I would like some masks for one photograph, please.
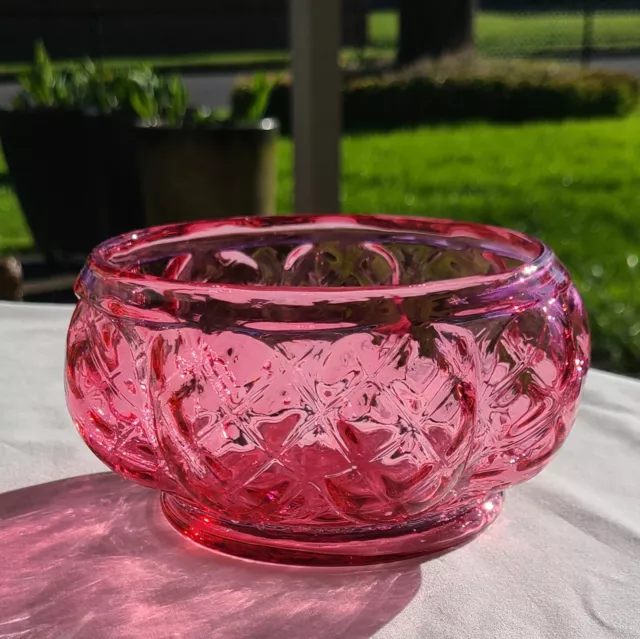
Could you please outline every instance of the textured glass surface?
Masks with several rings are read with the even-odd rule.
[[[510,231],[436,220],[335,216],[243,220],[160,228],[114,240],[96,250],[77,283],[79,303],[70,326],[66,377],[68,404],[78,430],[95,453],[116,471],[145,485],[165,491],[164,507],[171,521],[187,535],[207,545],[251,557],[307,563],[353,563],[440,552],[464,542],[493,520],[501,507],[500,491],[536,476],[559,448],[573,423],[589,356],[589,340],[582,303],[566,272],[548,248]]]

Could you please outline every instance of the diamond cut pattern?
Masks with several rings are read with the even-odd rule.
[[[575,416],[579,391],[588,356],[584,348],[588,345],[587,330],[582,320],[576,323],[577,332],[567,331],[567,323],[576,321],[576,316],[566,316],[564,300],[559,299],[547,308],[531,310],[479,331],[479,341],[485,354],[483,375],[487,381],[482,387],[481,412],[479,416],[480,434],[476,441],[469,468],[467,492],[480,494],[487,488],[503,488],[529,479],[539,472],[561,445]],[[579,302],[579,318],[585,316]]]
[[[147,485],[175,492],[229,521],[299,527],[352,526],[401,521],[446,511],[452,502],[469,501],[536,475],[561,444],[572,424],[587,360],[588,338],[580,300],[571,289],[544,309],[531,308],[519,313],[457,324],[436,322],[376,330],[295,335],[221,331],[208,334],[193,328],[155,330],[107,315],[84,301],[79,305],[70,328],[67,375],[68,403],[77,426],[91,448],[115,470]],[[358,278],[394,278],[394,268],[422,271],[428,267],[455,270],[461,261],[442,251],[432,249],[428,264],[401,261],[384,270],[379,252],[371,251],[358,262]],[[325,251],[315,277],[325,277],[330,252]],[[302,250],[297,258],[304,265],[314,256]],[[273,278],[294,277],[273,271]],[[240,264],[230,259],[227,269]]]

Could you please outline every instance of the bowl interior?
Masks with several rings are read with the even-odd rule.
[[[452,222],[408,219],[340,216],[329,218],[276,218],[258,221],[239,220],[222,223],[207,223],[146,232],[138,241],[111,246],[105,253],[108,263],[125,274],[138,274],[187,283],[203,283],[270,287],[375,287],[416,285],[465,277],[494,275],[511,271],[535,260],[541,253],[541,245],[516,233],[474,225],[465,225]]]

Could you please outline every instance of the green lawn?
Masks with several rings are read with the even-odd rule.
[[[640,374],[640,175],[640,116],[629,119],[505,126],[482,124],[435,127],[388,134],[346,137],[344,144],[343,208],[347,212],[429,215],[485,222],[515,228],[537,236],[549,243],[571,270],[589,307],[596,344],[594,352],[598,365],[619,372]],[[291,212],[291,144],[282,142],[280,211]]]
[[[512,13],[479,12],[477,16],[476,37],[478,50],[484,55],[519,56],[560,54],[573,52],[577,54],[581,49],[583,33],[583,17],[579,12],[558,14],[554,13],[539,13],[520,15]],[[620,12],[597,12],[594,22],[594,43],[597,50],[617,50],[640,49],[640,13]],[[372,13],[369,28],[371,41],[379,48],[395,48],[398,36],[398,17],[395,11]]]
[[[538,236],[550,244],[572,271],[590,310],[596,345],[596,363],[613,371],[640,374],[640,173],[640,114],[627,119],[515,125],[476,124],[430,127],[392,133],[345,137],[344,147],[343,209],[350,212],[429,215],[485,222],[514,228]],[[6,249],[30,246],[30,238],[13,196],[5,189],[0,191],[0,243]],[[292,211],[292,145],[287,139],[280,145],[279,210],[284,213]]]
[[[23,251],[32,247],[32,240],[27,226],[20,211],[18,202],[10,189],[6,187],[0,187],[0,254],[10,251]]]

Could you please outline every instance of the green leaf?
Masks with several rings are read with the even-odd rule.
[[[188,94],[183,82],[179,76],[173,75],[162,79],[158,92],[159,109],[159,113],[161,117],[167,120],[170,125],[175,126],[183,121],[188,107]]]
[[[152,120],[158,118],[158,106],[153,94],[144,88],[139,86],[132,88],[129,98],[130,104],[136,114],[143,120]]]
[[[235,120],[254,122],[258,121],[265,117],[269,104],[273,90],[278,82],[271,79],[264,73],[258,73],[253,76],[246,93],[246,98],[240,102],[235,102],[233,116]]]

